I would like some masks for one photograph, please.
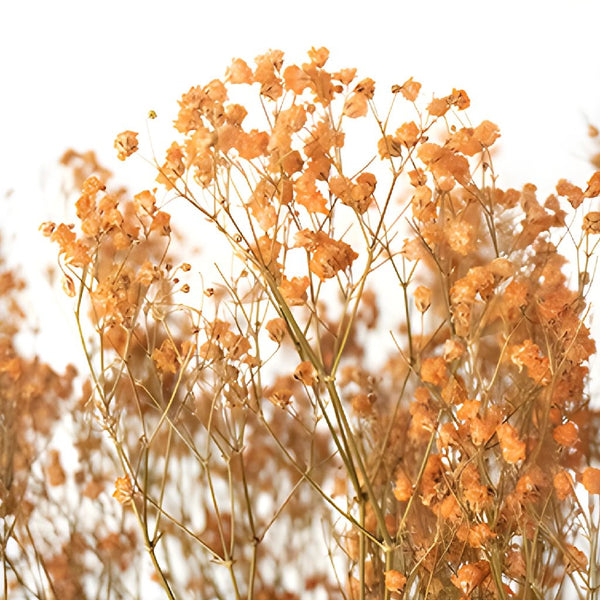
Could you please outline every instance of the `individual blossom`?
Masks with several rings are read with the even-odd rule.
[[[465,348],[462,343],[455,339],[447,339],[444,344],[444,350],[443,357],[445,362],[450,363],[458,358],[464,354]]]
[[[527,370],[528,376],[538,384],[544,386],[550,382],[551,378],[549,358],[541,355],[541,351],[539,347],[528,338],[523,343],[511,346],[509,349],[509,357],[512,363],[518,367],[520,372],[524,366]]]
[[[125,505],[131,502],[133,498],[133,487],[130,479],[128,475],[123,476],[116,479],[115,484],[115,490],[113,496],[120,504]]]
[[[226,74],[226,80],[233,84],[251,84],[253,81],[253,74],[251,69],[243,59],[234,58]]]
[[[584,215],[583,221],[582,228],[586,234],[600,234],[600,212],[596,211],[592,211]]]
[[[574,485],[573,480],[570,474],[567,471],[563,470],[555,474],[553,478],[553,484],[555,492],[557,497],[560,501],[564,500],[571,495],[574,491]]]
[[[449,102],[453,105],[459,110],[464,110],[470,106],[470,100],[465,90],[459,89],[453,89],[452,93],[449,98]]]
[[[402,124],[396,131],[393,139],[399,141],[408,148],[415,146],[421,137],[421,131],[414,121]]]
[[[425,313],[429,308],[431,304],[432,294],[431,289],[425,286],[421,285],[415,289],[413,296],[417,310],[422,313]]]
[[[490,573],[490,565],[488,561],[484,560],[481,560],[474,563],[466,563],[459,568],[456,575],[452,575],[451,579],[452,583],[466,595],[468,596],[479,586],[483,583]]]
[[[421,378],[424,382],[441,387],[447,383],[448,379],[447,365],[443,357],[430,357],[423,360],[421,367]]]
[[[570,182],[565,179],[560,179],[556,186],[556,190],[559,195],[567,198],[572,208],[576,209],[581,205],[584,199],[584,192],[580,187],[570,183]]]
[[[364,418],[369,417],[373,412],[374,397],[373,394],[360,393],[354,395],[351,400],[351,404],[353,412],[359,417]]]
[[[48,483],[52,486],[58,486],[64,484],[66,480],[66,475],[60,461],[60,453],[54,449],[50,451],[50,460],[46,468],[46,472]]]
[[[159,371],[163,373],[175,373],[179,369],[180,361],[177,351],[172,341],[168,338],[164,340],[159,348],[155,348],[152,353],[152,357]]]
[[[468,506],[475,514],[480,514],[490,503],[492,498],[489,490],[487,486],[482,484],[480,474],[475,464],[469,461],[464,467],[460,476],[460,482],[462,490],[462,495]]]
[[[587,491],[591,494],[600,494],[600,469],[592,467],[587,467],[581,475],[581,481]]]
[[[482,146],[487,147],[491,147],[500,136],[500,134],[498,126],[490,121],[485,120],[473,130],[473,138],[481,143]]]
[[[299,277],[293,277],[290,279],[284,276],[279,286],[279,290],[285,301],[291,306],[297,306],[305,304],[307,297],[306,292],[310,284],[310,280],[307,276]]]
[[[444,228],[444,234],[449,245],[454,251],[463,256],[465,256],[473,250],[474,235],[473,226],[465,220],[459,219],[452,219]]]
[[[392,86],[392,92],[396,93],[400,92],[404,97],[407,101],[414,102],[417,98],[421,88],[421,83],[414,81],[412,77],[411,77],[400,86]]]
[[[408,578],[400,572],[396,570],[389,570],[385,572],[385,585],[388,590],[397,592],[401,591],[404,587]]]
[[[499,425],[496,429],[503,457],[506,462],[513,464],[525,459],[526,455],[526,443],[520,440],[517,430],[510,424],[505,422]]]
[[[287,332],[285,320],[281,318],[275,318],[270,320],[266,323],[265,327],[269,335],[270,339],[280,344]]]
[[[403,469],[398,469],[394,484],[393,492],[394,496],[399,502],[403,502],[407,501],[412,497],[414,490],[411,480]]]
[[[312,386],[316,381],[316,375],[315,370],[313,364],[309,361],[302,361],[296,368],[293,375],[295,379],[301,382],[307,386]]]
[[[316,275],[322,280],[329,279],[335,277],[339,271],[344,270],[349,267],[358,256],[349,245],[344,242],[332,238],[322,231],[315,232],[306,229],[299,231],[296,235],[296,246],[305,248],[311,255],[309,266],[310,271]]]
[[[567,421],[569,422],[556,426],[553,431],[553,439],[560,445],[566,447],[573,447],[577,442],[579,438],[577,425],[571,421]]]
[[[472,548],[484,548],[489,540],[497,537],[497,534],[492,531],[487,523],[478,523],[469,528],[467,540],[469,544]]]
[[[290,404],[293,393],[291,389],[279,387],[270,392],[268,396],[268,400],[278,407],[284,409]]]
[[[565,551],[566,550],[563,556],[563,560],[568,574],[577,571],[585,572],[588,564],[588,559],[585,553],[574,546],[566,543]]]
[[[596,197],[600,195],[600,171],[596,171],[587,183],[587,187],[585,191],[585,198],[591,198]]]
[[[114,145],[118,152],[117,157],[118,155],[119,160],[124,160],[138,150],[138,141],[137,137],[139,133],[127,130],[117,135]]]

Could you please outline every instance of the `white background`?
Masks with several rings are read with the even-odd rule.
[[[68,305],[53,296],[38,266],[54,252],[36,231],[40,220],[61,220],[66,213],[52,181],[60,155],[69,147],[81,150],[94,149],[111,170],[120,168],[112,147],[114,135],[125,129],[145,131],[147,110],[154,109],[160,116],[152,125],[158,140],[169,135],[169,126],[177,111],[176,99],[191,86],[222,76],[232,57],[239,56],[249,61],[269,48],[282,48],[291,60],[304,60],[308,47],[326,45],[331,51],[331,64],[336,67],[356,66],[360,76],[371,76],[383,89],[412,77],[423,83],[426,94],[446,95],[453,87],[466,89],[471,99],[470,118],[475,123],[486,117],[501,126],[502,136],[495,165],[502,187],[519,187],[527,181],[537,184],[542,195],[551,192],[555,181],[563,176],[583,186],[592,172],[587,160],[593,146],[586,138],[587,121],[600,123],[600,2],[592,0],[546,1],[526,0],[516,1],[334,1],[204,0],[134,1],[1,0],[0,13],[0,232],[11,242],[11,262],[22,264],[22,272],[32,280],[35,300],[31,308],[45,330],[61,332],[64,345],[70,342],[60,315],[68,319]],[[45,305],[59,307],[58,316],[43,317]],[[43,340],[33,350],[43,350]]]

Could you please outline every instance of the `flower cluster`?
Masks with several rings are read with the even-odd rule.
[[[592,508],[600,492],[595,414],[587,394],[589,360],[596,348],[586,323],[586,301],[600,220],[593,204],[600,191],[600,172],[592,174],[585,189],[561,179],[554,193],[541,202],[535,185],[499,189],[492,159],[500,128],[488,120],[471,126],[464,114],[471,101],[463,89],[425,101],[420,84],[412,79],[392,87],[392,107],[384,114],[377,106],[376,82],[349,69],[328,69],[329,51],[312,48],[305,63],[286,65],[282,51],[272,50],[249,62],[235,58],[223,79],[192,87],[179,101],[175,139],[156,166],[158,187],[133,195],[108,190],[107,178],[89,174],[76,203],[78,226],[48,223],[42,229],[58,245],[67,293],[77,298],[77,317],[90,369],[88,410],[92,410],[116,457],[114,497],[148,549],[156,580],[168,597],[294,598],[322,595],[357,599],[557,597],[568,583],[582,594],[593,590],[596,541],[586,544],[579,532],[597,541],[592,512],[579,500],[586,491]],[[232,248],[229,274],[221,263],[214,281],[208,279],[206,264],[174,234],[179,223],[160,207],[171,201],[191,206],[204,239],[218,238]],[[579,258],[577,283],[569,280],[559,246],[574,239]],[[138,149],[137,133],[124,130],[115,141],[118,158],[130,160]],[[352,136],[354,120],[371,118],[379,133],[371,145]],[[64,480],[57,454],[46,467],[50,483]],[[328,549],[310,542],[325,522],[328,526]],[[338,557],[331,562],[304,559],[318,551]],[[236,100],[254,94],[260,110]],[[357,149],[363,162],[349,169]],[[581,231],[571,227],[581,213]],[[190,568],[178,568],[173,553]],[[391,306],[388,323],[381,316]]]

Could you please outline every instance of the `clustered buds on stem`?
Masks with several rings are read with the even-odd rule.
[[[598,556],[577,532],[597,541],[598,529],[592,518],[600,487],[595,409],[588,400],[589,360],[596,348],[584,319],[600,219],[593,206],[600,193],[600,172],[591,175],[585,190],[563,179],[542,203],[535,186],[501,190],[493,166],[493,146],[501,133],[490,120],[472,126],[463,112],[471,102],[463,89],[421,104],[421,85],[412,79],[392,87],[393,102],[384,114],[376,104],[375,81],[357,78],[355,69],[327,70],[328,50],[312,48],[305,63],[287,66],[282,52],[274,49],[256,58],[254,66],[235,58],[224,79],[193,87],[181,97],[175,128],[179,135],[156,165],[158,186],[133,195],[110,189],[105,180],[89,172],[76,205],[79,226],[45,223],[41,231],[57,244],[67,293],[76,299],[76,314],[90,374],[80,412],[92,412],[116,463],[114,495],[148,553],[165,597],[309,598],[311,593],[356,599],[461,598],[555,597],[563,588],[592,593]],[[176,199],[194,208],[201,239],[227,243],[233,259],[219,263],[213,282],[200,258],[175,235],[181,224],[162,207]],[[573,289],[558,246],[574,241],[580,275]],[[353,137],[352,120],[371,118],[379,133],[372,145]],[[138,151],[138,134],[124,130],[114,143],[122,161]],[[54,454],[46,475],[61,486],[60,455]],[[327,524],[329,549],[319,542],[323,523]],[[189,568],[179,568],[167,558],[175,552]],[[584,489],[592,507],[580,502]]]

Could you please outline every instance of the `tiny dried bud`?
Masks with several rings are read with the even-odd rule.
[[[191,269],[191,265],[188,263],[182,263],[181,268],[184,272],[189,272]]]
[[[181,291],[184,293],[189,293],[190,289],[189,283],[188,285],[187,283],[182,286]]]
[[[414,293],[414,298],[415,304],[420,313],[424,313],[428,310],[431,304],[431,299],[432,293],[430,289],[425,286],[418,286]]]
[[[41,232],[45,237],[49,237],[54,231],[56,227],[56,223],[49,221],[45,222],[44,222],[38,227]]]
[[[74,297],[76,294],[76,290],[75,285],[72,278],[68,274],[63,276],[62,284],[64,292],[70,297]]]

